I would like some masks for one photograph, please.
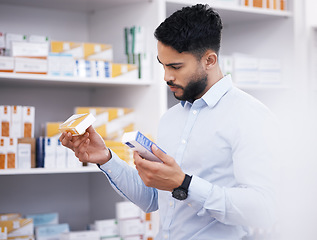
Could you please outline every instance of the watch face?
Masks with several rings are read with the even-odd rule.
[[[172,196],[177,199],[180,200],[184,200],[186,199],[188,195],[186,190],[182,189],[176,189],[172,192]]]

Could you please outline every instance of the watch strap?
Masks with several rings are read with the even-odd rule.
[[[188,191],[189,186],[192,178],[192,176],[190,176],[187,174],[185,174],[185,177],[180,187],[181,188]]]

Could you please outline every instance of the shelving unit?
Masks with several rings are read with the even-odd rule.
[[[166,87],[163,70],[156,60],[156,42],[153,35],[155,29],[165,17],[183,6],[198,3],[191,0],[114,0],[108,1],[86,0],[60,0],[56,1],[42,0],[0,0],[0,31],[44,35],[48,35],[54,40],[99,42],[112,44],[116,63],[124,61],[123,27],[134,25],[143,25],[147,30],[147,49],[153,59],[153,78],[141,80],[122,77],[102,80],[89,78],[57,77],[38,75],[0,73],[0,103],[12,105],[31,105],[36,107],[36,136],[41,135],[41,124],[50,121],[62,121],[71,115],[75,106],[105,106],[134,108],[137,114],[136,129],[151,134],[155,137],[160,116],[171,106],[177,102]],[[95,168],[83,168],[81,169],[65,170],[57,169],[53,170],[43,169],[0,171],[0,187],[1,191],[0,212],[17,212],[26,213],[56,211],[60,213],[60,222],[68,222],[73,230],[80,230],[95,220],[115,217],[114,202],[122,200],[109,185],[106,178]],[[218,10],[224,22],[223,41],[221,50],[224,55],[240,52],[260,57],[280,57],[283,63],[283,81],[281,85],[238,85],[238,87],[252,94],[271,107],[277,113],[281,113],[286,119],[284,108],[293,92],[293,87],[296,83],[293,72],[294,67],[294,47],[296,40],[296,17],[293,13],[293,1],[288,0],[289,11],[280,11],[241,7],[231,7],[213,4],[212,1],[204,1]]]
[[[58,85],[62,84],[80,86],[100,87],[115,86],[135,86],[133,85],[142,86],[148,86],[153,83],[151,80],[133,79],[127,77],[123,75],[115,78],[99,78],[77,77],[70,77],[64,76],[66,77],[46,75],[32,74],[24,74],[4,73],[0,73],[0,83],[5,84],[17,84],[24,83],[28,85],[34,85],[32,84],[41,85],[54,85],[54,83]]]
[[[62,168],[50,169],[42,168],[22,169],[12,169],[4,170],[0,171],[0,176],[3,175],[25,175],[44,174],[53,174],[66,173],[64,174],[71,173],[89,173],[100,172],[100,169],[96,166],[88,166],[90,167],[70,168]]]

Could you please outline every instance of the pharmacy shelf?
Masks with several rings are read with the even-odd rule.
[[[218,11],[221,16],[223,20],[224,24],[239,24],[243,22],[271,20],[275,18],[288,18],[292,16],[292,13],[289,11],[285,11],[270,9],[251,7],[242,6],[238,5],[229,5],[217,3],[213,3],[209,5]],[[197,3],[197,1],[191,0],[167,0],[168,10],[167,15],[169,15],[176,10],[180,9],[180,5],[192,5]],[[206,2],[201,1],[205,4]]]
[[[21,6],[21,5],[30,7],[45,8],[67,11],[90,12],[96,10],[101,10],[112,7],[119,6],[126,4],[134,4],[144,2],[150,2],[150,0],[107,0],[103,1],[99,0],[53,0],[55,1],[47,0],[26,0],[28,1],[22,0],[1,0],[1,3],[4,4],[16,5]]]
[[[140,86],[138,85],[144,86],[151,85],[152,81],[148,80],[138,79],[132,79],[125,76],[124,75],[113,78],[97,78],[77,77],[59,76],[55,76],[39,74],[27,74],[5,73],[0,73],[0,85],[3,83],[9,84],[16,83],[34,84],[38,85],[39,84],[51,85],[56,84],[76,85],[77,86],[83,85],[84,86],[118,86],[123,85],[130,86],[135,85]]]
[[[266,90],[264,91],[271,90],[284,90],[291,89],[291,86],[283,84],[258,84],[256,83],[252,84],[248,84],[234,83],[235,86],[240,89],[245,90]]]
[[[101,170],[96,166],[89,166],[89,167],[69,168],[57,169],[59,168],[53,169],[38,168],[24,169],[10,169],[0,170],[0,175],[25,175],[44,174],[54,174],[67,173],[65,174],[72,173],[88,173],[101,172]]]

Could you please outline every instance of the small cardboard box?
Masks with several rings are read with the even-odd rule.
[[[0,135],[0,169],[6,169],[6,143],[5,143],[7,139],[6,137],[1,137]]]
[[[46,213],[34,214],[30,214],[26,215],[26,218],[30,218],[34,220],[33,221],[34,227],[46,225],[58,224],[59,222],[59,214],[55,212],[51,212],[53,213]]]
[[[32,219],[22,218],[21,219],[17,219],[5,221],[0,221],[0,228],[7,228],[7,232],[9,240],[10,239],[14,239],[14,237],[32,237],[34,228],[33,221]],[[29,239],[31,238],[27,238],[25,239]]]
[[[7,145],[7,168],[10,169],[16,169],[17,167],[17,138],[8,138]]]
[[[0,105],[0,136],[7,137],[11,136],[10,135],[11,116],[11,106],[6,105],[2,105],[1,107]]]
[[[23,137],[28,138],[32,138],[34,137],[34,133],[35,115],[35,107],[31,106],[23,106],[22,109],[22,129]]]
[[[93,240],[100,240],[100,235],[98,231],[71,231],[73,232],[63,233],[60,236],[60,240],[88,240],[86,239]]]
[[[59,130],[62,132],[71,132],[73,136],[77,135],[81,135],[84,134],[87,128],[95,121],[95,117],[91,114],[90,113],[88,114],[74,114],[63,123],[60,126]]]
[[[47,74],[48,68],[47,59],[32,58],[22,57],[16,57],[15,60],[14,67],[14,71],[17,73],[36,74]]]
[[[12,42],[12,46],[11,55],[14,57],[32,57],[43,58],[47,58],[49,51],[49,43],[47,42]]]
[[[55,224],[53,225],[43,225],[36,227],[35,231],[36,239],[39,240],[49,240],[60,239],[60,236],[62,233],[69,232],[69,225],[67,224]]]
[[[30,144],[31,146],[31,168],[35,168],[36,166],[36,139],[34,138],[18,138],[18,145],[21,144]],[[20,168],[19,164],[18,167]]]
[[[0,214],[0,221],[6,221],[11,220],[18,219],[22,218],[22,215],[19,213],[2,213],[4,214]]]
[[[0,72],[13,72],[14,70],[14,59],[13,57],[5,56],[1,56],[1,53],[0,56]],[[0,49],[1,51],[1,47]]]
[[[12,106],[11,107],[11,121],[10,136],[13,137],[20,138],[23,136],[22,131],[22,106],[16,105]]]

